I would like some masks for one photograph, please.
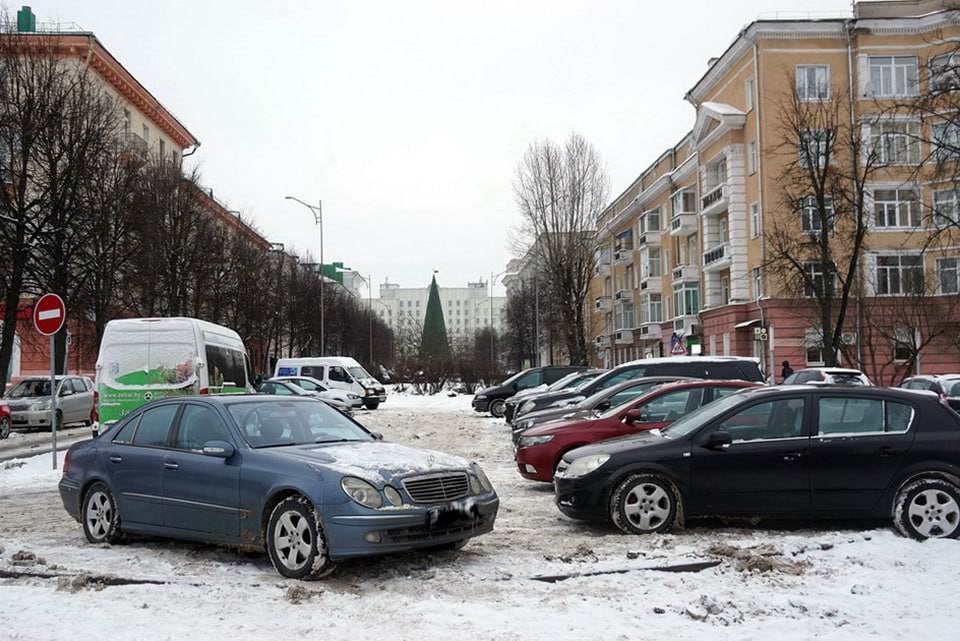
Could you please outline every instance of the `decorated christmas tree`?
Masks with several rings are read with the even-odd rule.
[[[420,356],[426,359],[438,359],[448,357],[450,353],[441,302],[437,283],[434,275],[431,283],[423,326],[423,330],[421,343]]]

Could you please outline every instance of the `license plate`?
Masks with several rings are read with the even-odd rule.
[[[452,502],[447,505],[430,509],[428,516],[428,526],[442,527],[460,521],[472,521],[480,517],[479,511],[475,503],[471,500],[461,500]]]

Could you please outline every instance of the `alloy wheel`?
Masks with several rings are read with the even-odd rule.
[[[642,530],[653,530],[660,526],[669,518],[671,510],[671,498],[667,491],[658,484],[646,482],[639,484],[629,491],[624,500],[623,510],[626,517],[634,526]]]
[[[288,510],[281,515],[274,528],[274,545],[278,559],[285,567],[292,571],[297,571],[301,569],[307,564],[313,549],[313,536],[306,519],[298,511]]]
[[[11,425],[10,424],[10,419],[7,417],[2,417],[0,420],[0,440],[8,438],[10,434]]]
[[[929,538],[940,538],[952,535],[960,524],[960,506],[950,494],[938,489],[927,489],[919,492],[913,497],[908,508],[908,515],[912,526],[923,536]]]
[[[103,492],[98,490],[93,493],[88,500],[85,517],[87,523],[87,527],[92,537],[98,540],[105,540],[110,530],[113,520],[113,506],[109,497]]]

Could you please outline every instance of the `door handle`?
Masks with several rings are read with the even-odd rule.
[[[166,461],[164,464],[165,469],[174,470],[180,469],[178,463],[171,461]]]
[[[802,457],[802,453],[798,452],[793,453],[788,453],[783,456],[783,460],[787,462],[795,462]]]
[[[109,460],[113,463],[121,463],[122,461],[123,460],[121,456],[117,455],[110,455]]]

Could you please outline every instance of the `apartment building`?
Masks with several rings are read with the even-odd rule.
[[[506,298],[501,296],[490,297],[487,281],[468,282],[467,287],[438,287],[443,309],[446,331],[451,340],[472,338],[476,332],[491,326],[499,333],[505,329]],[[416,333],[422,331],[429,291],[429,286],[418,288],[402,288],[398,284],[387,281],[379,285],[380,297],[373,301],[374,311],[397,335],[412,331]]]
[[[769,273],[770,257],[764,234],[769,225],[807,233],[818,223],[808,210],[786,207],[781,179],[785,168],[783,122],[784,101],[794,96],[800,101],[827,101],[833,96],[847,96],[845,116],[862,128],[864,138],[888,156],[885,168],[866,189],[872,211],[865,259],[859,263],[861,287],[843,328],[844,364],[862,367],[883,383],[909,373],[896,368],[907,342],[924,345],[922,356],[911,368],[928,374],[960,370],[957,327],[924,341],[921,327],[903,327],[910,337],[879,341],[862,327],[864,315],[897,304],[918,282],[938,283],[932,299],[957,296],[960,243],[925,251],[921,208],[956,211],[957,192],[918,178],[917,165],[927,152],[920,139],[958,134],[950,131],[918,136],[921,123],[906,117],[882,118],[885,106],[913,99],[937,79],[927,72],[940,56],[957,49],[958,15],[947,1],[907,1],[856,2],[848,19],[760,20],[750,23],[694,83],[684,98],[696,110],[692,129],[648,166],[597,218],[601,243],[592,288],[593,328],[598,364],[612,366],[632,359],[680,353],[753,356],[760,360],[769,376],[785,359],[795,368],[822,364],[823,340],[808,298]]]

